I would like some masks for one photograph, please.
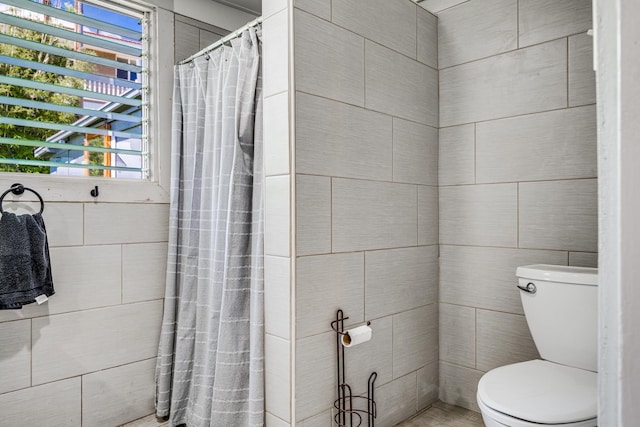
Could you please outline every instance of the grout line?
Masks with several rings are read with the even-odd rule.
[[[513,184],[530,183],[542,183],[557,182],[578,181],[597,180],[599,177],[577,177],[573,178],[559,178],[551,179],[529,180],[510,181],[492,182],[469,183],[465,184],[449,184],[441,185],[439,189],[446,188],[450,188],[469,187],[480,186]],[[381,181],[371,181],[374,182],[383,182]],[[350,179],[348,178],[340,178],[343,179]]]
[[[477,184],[477,161],[478,163],[477,154],[477,124],[475,123],[473,124],[474,128],[474,184]]]
[[[120,280],[121,304],[125,303],[124,302],[124,261],[125,263],[124,254],[124,244],[120,244]]]
[[[364,105],[360,105],[351,103],[345,101],[332,98],[328,97],[324,95],[310,92],[298,89],[296,89],[295,93],[310,96],[337,103],[367,111],[368,112],[372,112],[384,115],[389,117],[398,119],[413,123],[419,125],[435,129],[439,129],[438,125],[432,125],[424,122],[420,122],[409,118],[403,117],[387,112],[371,108]],[[594,104],[586,104],[589,105],[596,105]],[[456,124],[451,126],[457,126]],[[169,204],[167,203],[161,203],[164,204]],[[565,109],[564,107],[561,109]],[[365,95],[366,98],[366,92]]]
[[[30,376],[29,387],[33,387],[33,318],[31,318],[30,320],[29,318],[30,332],[30,338],[29,343],[30,349],[29,353],[30,357],[30,365],[29,372]]]
[[[368,178],[362,178],[342,176],[332,175],[325,175],[314,173],[297,173],[296,175],[300,176],[321,177],[355,181],[374,183],[395,184],[405,186],[418,186],[432,188],[436,189],[440,187],[436,184],[425,184],[413,182],[397,182],[384,180],[380,180]],[[155,242],[144,242],[147,243],[157,243]]]
[[[328,256],[335,255],[340,255],[355,254],[365,252],[378,252],[398,250],[409,249],[413,249],[428,248],[432,247],[439,248],[439,244],[435,243],[434,244],[420,245],[402,246],[392,247],[378,248],[364,249],[345,251],[325,253],[305,254],[296,256],[297,259],[312,257]],[[281,258],[286,258],[288,257],[275,256]]]
[[[517,235],[516,244],[519,249],[520,247],[520,183],[517,183],[516,186],[516,237]]]
[[[478,367],[478,331],[477,333],[478,325],[478,308],[474,307],[474,368],[477,369]]]
[[[470,60],[468,61],[453,65],[448,66],[440,69],[440,71],[449,70],[453,68],[485,60],[506,54],[518,52],[528,48],[540,46],[552,42],[556,42],[565,38],[571,37],[583,34],[585,34],[587,30],[584,30],[579,32],[562,36],[557,38],[536,43],[529,45],[519,47],[519,48],[507,50],[487,56]]]
[[[520,0],[517,0],[516,5],[516,49],[520,49]]]
[[[561,111],[579,108],[590,107],[596,107],[597,103],[588,103],[590,104],[579,105],[568,107],[561,107],[544,110],[536,111],[520,114],[509,116],[503,116],[492,118],[480,120],[465,122],[457,123],[445,126],[442,126],[438,129],[447,129],[462,126],[481,123],[495,122],[496,121],[512,119],[541,114]]]
[[[330,191],[330,198],[329,202],[330,210],[330,253],[333,253],[334,248],[333,233],[334,226],[333,224],[334,220],[333,199],[333,181],[334,181],[333,177],[329,177]]]
[[[570,92],[569,94],[570,89],[569,62],[569,37],[567,37],[566,40],[566,58],[565,56],[566,62],[566,84],[567,90],[566,103],[568,109],[570,105]]]

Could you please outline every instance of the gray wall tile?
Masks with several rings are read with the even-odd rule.
[[[360,36],[307,13],[297,10],[294,15],[295,19],[294,52],[295,79],[296,89],[305,92],[360,106],[364,106],[364,39]]]
[[[264,294],[265,324],[265,333],[278,336],[284,339],[290,339],[290,313],[291,283],[290,258],[270,256],[264,256]]]
[[[425,0],[421,2],[420,1],[419,6],[433,13],[437,13],[441,11],[455,6],[459,4],[466,2],[470,0]]]
[[[438,400],[438,385],[439,381],[438,378],[439,364],[438,361],[431,363],[417,371],[417,411],[420,411]]]
[[[491,246],[517,247],[517,184],[495,184],[493,185],[485,185],[450,187],[441,187],[440,192],[440,217],[440,244],[480,245]]]
[[[339,252],[372,249],[381,249],[410,246],[415,246],[417,242],[417,191],[414,185],[340,179],[334,178],[332,184],[332,211],[333,225],[332,230],[333,252]]]
[[[483,310],[477,310],[477,369],[487,371],[500,366],[535,359],[540,357],[534,343],[524,316]]]
[[[265,422],[265,426],[268,427],[290,427],[291,424],[282,420],[274,415],[268,412],[266,412]]]
[[[434,187],[418,186],[418,245],[431,245],[438,244],[439,225],[438,224],[438,188]]]
[[[391,316],[383,318],[372,320],[370,326],[372,330],[372,339],[365,343],[346,349],[345,350],[345,362],[347,375],[347,379],[351,386],[354,394],[365,394],[367,389],[367,382],[369,377],[372,372],[377,372],[376,387],[389,382],[393,379],[392,373],[393,366],[394,348],[397,343],[395,340],[395,326]]]
[[[391,427],[408,418],[416,413],[417,399],[416,392],[417,380],[416,371],[376,388],[375,395],[377,406],[377,412],[376,425],[383,427]]]
[[[290,371],[290,341],[266,334],[265,339],[265,410],[285,421],[290,421],[291,390]]]
[[[596,93],[595,72],[593,68],[593,46],[594,38],[586,34],[581,34],[569,37],[569,106],[592,104],[596,102]]]
[[[164,298],[165,293],[167,256],[168,246],[166,242],[160,243],[153,243],[122,245],[122,301],[126,303],[158,299]],[[106,272],[103,267],[102,274]],[[99,257],[101,263],[103,258]]]
[[[289,92],[287,91],[272,96],[264,98],[264,115],[263,119],[264,139],[264,160],[265,176],[289,174],[290,169],[289,120]]]
[[[382,114],[334,101],[309,95],[298,93],[296,109],[296,164],[298,173],[381,180],[392,180],[392,118]]]
[[[518,32],[517,0],[472,0],[457,7],[442,11],[438,16],[438,32],[439,64],[440,68],[444,68],[516,49]]]
[[[303,420],[332,408],[335,397],[335,373],[336,367],[335,332],[328,332],[296,340],[296,417],[298,421]],[[391,317],[372,321],[372,339],[368,342],[345,350],[346,371],[348,376],[347,380],[352,388],[354,394],[366,393],[367,381],[371,371],[377,371],[379,375],[376,381],[376,395],[382,385],[391,381],[392,333],[392,326]],[[351,317],[351,313],[345,309],[345,315]],[[415,397],[415,387],[410,394]]]
[[[438,250],[437,246],[409,248],[367,252],[365,256],[365,312],[367,318],[377,318],[436,302],[437,296],[437,286]]]
[[[440,300],[445,303],[458,304],[492,310],[514,313],[523,314],[519,292],[516,288],[517,283],[516,268],[521,265],[544,264],[567,265],[567,253],[558,251],[454,246],[442,245],[440,249]]]
[[[298,258],[296,268],[296,337],[301,338],[326,331],[331,330],[330,324],[335,318],[336,309],[342,308],[350,319],[345,324],[352,324],[364,321],[364,253],[347,253],[341,254],[312,256]]]
[[[369,0],[332,0],[332,18],[333,22],[365,37],[415,59],[416,55],[416,5],[407,1]]]
[[[169,218],[169,204],[95,204],[84,204],[84,241],[85,245],[124,243],[163,242],[168,240]],[[144,221],[114,221],[113,218],[144,218]]]
[[[597,173],[597,144],[596,111],[595,106],[586,106],[479,123],[476,126],[476,151],[477,183],[526,181],[596,177]]]
[[[122,295],[121,280],[122,273],[121,264],[121,245],[106,245],[102,246],[51,248],[50,252],[56,295],[44,304],[40,305],[34,304],[29,305],[20,310],[3,310],[0,314],[0,320],[11,320],[14,316],[31,317],[81,310],[120,304]],[[102,271],[97,276],[96,271]]]
[[[120,425],[145,416],[154,412],[155,378],[156,358],[84,375],[82,379],[82,426],[113,426]]]
[[[477,389],[477,385],[483,373],[476,370],[445,362],[440,362],[440,370],[439,374],[440,382],[440,399],[444,402],[479,412],[479,408],[476,401]]]
[[[176,63],[185,59],[191,55],[194,54],[200,50],[199,32],[198,28],[183,22],[176,20],[174,28],[175,46],[175,59]]]
[[[81,381],[78,377],[0,395],[0,413],[2,413],[2,424],[9,426],[35,426],[52,427],[56,426],[81,427]]]
[[[367,40],[365,44],[365,71],[366,75],[365,84],[366,95],[365,106],[371,109],[432,126],[438,126],[438,72],[431,68],[421,63],[408,58],[390,49]]]
[[[272,255],[288,257],[290,253],[290,175],[284,175],[282,176],[274,176],[266,178],[265,192],[266,194],[265,209],[265,226],[264,245],[265,255]]]
[[[157,352],[162,316],[163,302],[157,301],[124,305],[33,319],[32,350],[32,384],[39,384],[155,357]]]
[[[417,60],[433,68],[438,68],[438,37],[437,33],[438,25],[438,19],[436,16],[421,8],[417,8],[417,13]]]
[[[330,21],[331,19],[331,0],[294,0],[294,7],[304,10],[317,16]]]
[[[439,129],[439,139],[438,143],[439,149],[439,185],[448,185],[471,184],[475,183],[475,124],[469,124]]]
[[[476,311],[474,308],[457,305],[444,304],[440,304],[439,309],[439,318],[440,332],[439,337],[440,355],[440,359],[449,362],[473,368],[476,366],[476,347],[475,343],[476,335],[476,322],[475,324]]]
[[[297,243],[296,248],[297,256],[327,253],[331,253],[331,179],[327,177],[296,175],[296,239]]]
[[[393,377],[398,378],[423,367],[438,360],[438,306],[435,302],[431,304],[401,313],[393,316]]]
[[[538,248],[593,252],[597,251],[597,180],[556,181],[519,184],[519,211],[520,247],[527,248]]]
[[[592,26],[592,2],[588,0],[519,0],[519,46],[523,47],[574,34],[587,31]]]
[[[429,185],[438,185],[438,132],[436,128],[400,119],[394,117],[393,122],[393,181]]]
[[[206,30],[200,29],[199,32],[199,41],[200,49],[204,49],[211,45],[215,42],[223,37],[223,35],[218,34]]]
[[[83,205],[79,203],[47,203],[46,209],[43,214],[47,229],[47,238],[50,247],[83,245]],[[3,206],[8,211],[6,201]]]
[[[326,411],[297,423],[301,427],[333,427],[334,423],[332,411]]]
[[[4,393],[22,388],[31,386],[31,324],[30,320],[19,320],[21,321],[8,322],[0,324],[0,377],[4,379],[0,383],[0,393]]]
[[[569,266],[587,267],[596,268],[598,267],[598,253],[576,252],[569,252]]]
[[[554,109],[567,107],[567,55],[566,40],[559,40],[453,67],[440,71],[440,126],[443,127]]]

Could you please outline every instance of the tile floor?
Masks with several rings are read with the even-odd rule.
[[[395,427],[484,427],[481,414],[476,412],[452,405],[437,401],[430,408],[414,417],[399,424]]]
[[[430,408],[414,417],[399,424],[395,427],[483,427],[482,417],[479,413],[437,401]],[[121,427],[167,427],[170,425],[166,422],[162,422],[157,420],[154,415],[151,415],[127,424]]]
[[[160,421],[153,415],[149,415],[149,416],[133,421],[120,427],[169,427],[169,423],[166,421]]]

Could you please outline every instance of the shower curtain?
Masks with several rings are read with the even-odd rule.
[[[263,283],[262,101],[260,54],[261,44],[255,28],[251,28],[232,42],[192,61],[175,67],[172,145],[172,168],[169,249],[164,315],[156,371],[156,416],[169,417],[171,426],[264,426]]]

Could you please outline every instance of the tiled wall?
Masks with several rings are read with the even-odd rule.
[[[20,310],[0,311],[0,424],[32,426],[117,426],[153,413],[155,389],[155,364],[162,317],[167,251],[168,221],[168,204],[80,203],[50,203],[46,204],[44,216],[48,232],[55,293],[44,305],[29,305]],[[181,16],[176,16],[175,53],[178,59],[194,53],[210,41],[215,27]],[[20,213],[37,208],[34,204],[4,202],[4,209]],[[7,188],[16,178],[4,177],[0,180],[0,188]]]
[[[7,310],[0,312],[0,410],[3,425],[98,426],[115,426],[153,413],[155,360],[162,314],[167,250],[168,204],[109,204],[47,203],[44,216],[48,232],[55,293],[46,304],[25,306],[22,310]],[[5,209],[22,213],[28,204],[4,202]]]
[[[346,350],[346,378],[357,394],[365,391],[369,374],[375,370],[379,426],[390,426],[418,412],[437,398],[438,341],[437,318],[438,237],[437,222],[438,89],[436,39],[436,18],[409,0],[295,0],[293,9],[295,90],[295,338],[295,424],[307,427],[329,425],[335,393],[335,335],[329,327],[338,308],[344,309],[348,327],[372,321],[373,337],[370,342]]]
[[[596,123],[594,74],[592,70],[591,37],[585,33],[591,26],[591,0],[472,0],[439,12],[438,37],[440,77],[439,177],[440,191],[440,398],[444,401],[477,410],[475,395],[477,383],[483,373],[498,366],[538,357],[524,317],[516,285],[515,270],[518,265],[538,263],[589,266],[597,265]]]

